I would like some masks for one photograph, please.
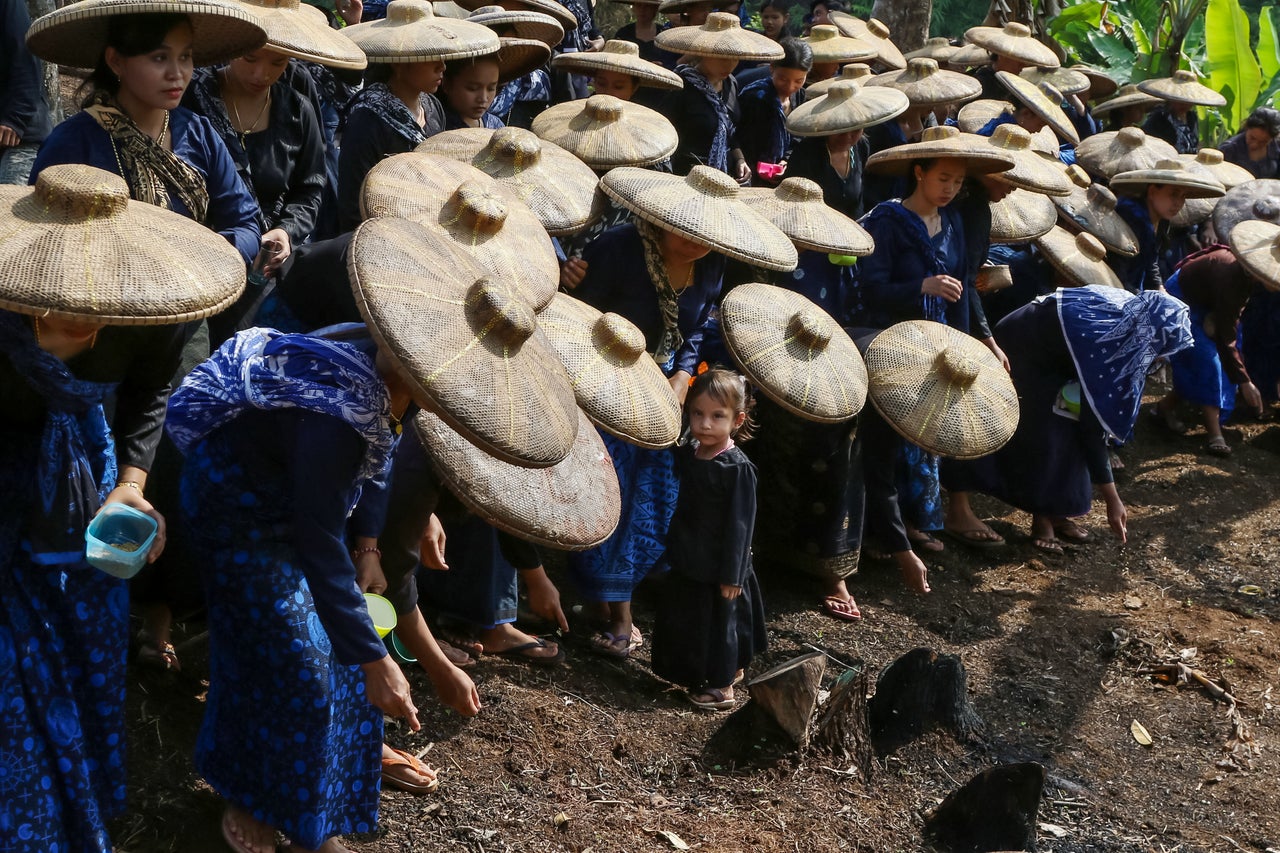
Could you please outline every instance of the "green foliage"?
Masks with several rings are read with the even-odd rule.
[[[1226,96],[1228,102],[1223,116],[1230,128],[1239,127],[1252,109],[1263,88],[1262,72],[1251,48],[1250,22],[1237,0],[1208,0],[1205,22],[1205,51],[1208,74],[1205,84]]]
[[[943,36],[954,39],[963,35],[966,30],[983,22],[987,12],[987,4],[978,0],[933,0],[932,12],[929,31],[931,37]]]
[[[1280,41],[1277,37],[1276,16],[1276,8],[1272,6],[1265,6],[1259,12],[1259,31],[1257,45],[1257,56],[1262,73],[1265,79],[1274,80],[1280,72]]]

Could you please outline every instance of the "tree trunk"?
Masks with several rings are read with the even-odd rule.
[[[941,727],[964,741],[976,736],[983,723],[967,700],[967,674],[959,658],[953,655],[939,655],[929,648],[920,648],[907,653],[884,669],[877,680],[876,692],[867,705],[871,737],[878,754],[885,755],[910,742],[932,729]]]
[[[922,47],[928,38],[932,12],[933,0],[913,0],[907,3],[900,0],[875,0],[870,17],[881,21],[889,28],[891,41],[904,53]]]
[[[818,692],[826,665],[826,657],[820,652],[813,652],[790,660],[752,680],[748,684],[751,700],[788,735],[802,752],[809,742],[809,726],[818,698]]]
[[[837,680],[818,720],[812,742],[813,749],[832,755],[842,763],[850,764],[860,772],[864,783],[869,782],[873,765],[873,751],[868,724],[867,702],[868,676],[864,666],[856,670],[845,671]]]
[[[980,773],[959,789],[951,793],[925,820],[925,832],[939,847],[960,851],[993,851],[1034,850],[1038,811],[1046,775],[1044,768],[1036,762],[994,767]]]
[[[52,64],[41,61],[46,102],[48,106],[51,122],[56,125],[63,117],[59,72],[57,66]],[[57,7],[55,0],[26,0],[29,15],[32,20],[54,11]]]

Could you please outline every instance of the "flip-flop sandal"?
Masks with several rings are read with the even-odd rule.
[[[941,532],[942,536],[964,546],[973,548],[982,549],[1000,548],[1006,545],[1006,540],[993,530],[989,532],[998,538],[993,539],[983,536],[987,531],[981,529],[963,530],[944,527]]]
[[[135,660],[138,665],[159,671],[168,672],[181,672],[181,665],[175,649],[171,643],[157,644],[151,641],[146,641],[139,649]]]
[[[736,700],[732,698],[726,698],[724,691],[719,689],[709,688],[695,693],[686,694],[691,704],[702,710],[719,711],[733,709]],[[710,697],[712,701],[698,701],[697,696],[705,696]]]
[[[231,813],[232,809],[229,805],[223,812],[221,823],[221,832],[225,842],[235,853],[260,853],[240,840],[233,829]],[[273,852],[276,847],[274,836],[270,844],[270,848]]]
[[[564,649],[558,646],[554,656],[540,656],[530,654],[531,650],[549,648],[551,644],[539,637],[532,640],[500,651],[490,652],[494,655],[520,661],[534,666],[552,666],[562,663],[565,658]]]
[[[1220,439],[1209,442],[1205,448],[1205,452],[1212,456],[1220,458],[1226,458],[1231,456],[1233,452],[1232,448],[1226,444],[1225,440]]]
[[[1064,555],[1065,551],[1062,545],[1057,539],[1033,538],[1030,543],[1037,549],[1044,552],[1057,555]]]
[[[933,554],[937,554],[945,551],[945,545],[939,539],[928,533],[922,532],[920,537],[915,539],[909,539],[912,550],[918,553]]]
[[[381,761],[381,777],[384,784],[412,794],[430,794],[439,788],[439,780],[436,776],[436,771],[413,755],[397,748],[390,747],[394,757],[388,758],[384,757]],[[432,778],[429,783],[422,784],[414,783],[388,772],[390,768],[407,767],[420,776]]]
[[[1074,521],[1068,521],[1057,524],[1053,524],[1053,528],[1058,538],[1062,539],[1075,543],[1085,543],[1091,540],[1090,532]]]
[[[619,660],[626,659],[635,646],[632,645],[632,638],[615,635],[607,631],[600,631],[593,634],[590,638],[590,649],[597,654]]]
[[[828,615],[840,621],[853,622],[861,620],[862,615],[854,599],[845,600],[834,596],[827,596],[823,601],[822,609]]]
[[[468,651],[439,636],[435,636],[436,643],[448,661],[456,667],[465,668],[473,665],[478,661]]]

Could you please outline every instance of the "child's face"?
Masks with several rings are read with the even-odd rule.
[[[776,39],[781,32],[785,22],[785,18],[781,10],[771,7],[761,12],[761,24],[765,35]]]
[[[592,89],[595,94],[609,95],[628,102],[632,99],[638,87],[635,77],[616,71],[600,70],[595,72],[592,78]]]
[[[718,450],[727,444],[733,432],[740,427],[745,420],[745,413],[737,413],[730,407],[720,402],[709,394],[703,392],[688,403],[690,430],[703,449]]]
[[[478,60],[453,74],[447,75],[439,88],[450,107],[462,118],[472,121],[480,120],[496,96],[498,85],[499,70],[497,62],[486,60]]]
[[[780,99],[787,99],[798,92],[804,87],[807,76],[807,72],[801,69],[783,68],[774,67],[771,72],[772,81]]]

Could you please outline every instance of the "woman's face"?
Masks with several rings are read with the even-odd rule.
[[[446,75],[439,87],[449,106],[462,118],[472,121],[480,120],[497,95],[499,70],[497,61],[482,59],[465,66],[455,74]]]
[[[719,57],[699,57],[697,61],[697,68],[708,80],[715,81],[723,80],[729,76],[738,63],[735,59]]]
[[[281,76],[288,65],[289,57],[266,47],[231,61],[228,66],[228,73],[240,87],[255,95],[264,95]]]
[[[43,317],[38,319],[39,326],[46,334],[50,333],[54,336],[72,344],[82,344],[90,342],[99,331],[104,328],[104,324],[91,322],[84,320],[61,319],[53,317]]]
[[[1014,187],[1009,184],[990,175],[982,175],[977,178],[984,188],[990,202],[999,202],[1009,195],[1013,191]]]
[[[710,249],[673,232],[662,230],[661,252],[668,263],[688,263],[696,261],[709,254]]]
[[[445,63],[441,61],[429,61],[394,65],[392,72],[405,87],[422,93],[433,94],[439,89],[445,73]]]
[[[774,67],[771,71],[771,79],[780,99],[787,99],[801,90],[805,85],[807,74],[803,69],[781,68]]]
[[[963,160],[952,158],[939,158],[926,169],[918,165],[914,167],[917,187],[913,195],[920,197],[930,205],[938,208],[945,207],[960,193],[966,174],[966,165]]]
[[[1150,210],[1159,220],[1172,220],[1182,209],[1186,200],[1186,192],[1185,188],[1168,185],[1153,185],[1148,188],[1147,195],[1148,206]]]
[[[785,17],[781,10],[773,7],[768,7],[761,14],[761,24],[765,35],[775,40],[779,38],[786,21]]]
[[[1251,152],[1263,152],[1272,141],[1273,137],[1265,130],[1261,128],[1248,128],[1244,134],[1246,145]]]
[[[637,23],[646,24],[650,23],[655,20],[657,12],[657,6],[646,3],[634,3],[632,6],[633,15]]]
[[[193,71],[192,50],[193,41],[191,25],[184,22],[177,25],[167,33],[161,45],[154,50],[137,56],[126,57],[111,47],[106,48],[105,59],[109,68],[120,79],[120,95],[127,112],[131,107],[159,110],[171,110],[178,107]]]
[[[630,75],[615,71],[599,70],[592,75],[592,89],[595,94],[609,95],[625,101],[630,101],[639,87],[636,79]]]
[[[831,23],[829,12],[826,6],[820,4],[813,8],[811,15],[813,25],[826,25]]]
[[[1048,125],[1043,118],[1029,108],[1021,107],[1016,112],[1016,123],[1030,133],[1036,133]]]

